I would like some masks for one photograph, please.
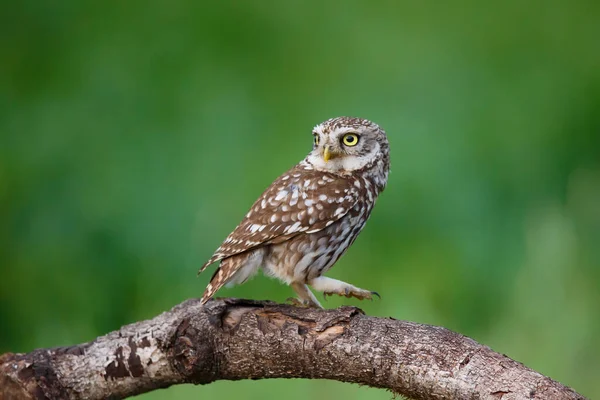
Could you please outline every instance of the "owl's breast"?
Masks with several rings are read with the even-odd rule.
[[[319,232],[300,234],[284,242],[271,245],[265,260],[265,272],[288,283],[295,282],[306,282],[321,275],[330,269],[352,244],[364,226],[370,214],[374,204],[374,194],[365,188],[364,196],[360,196],[356,204],[350,209],[346,215]]]

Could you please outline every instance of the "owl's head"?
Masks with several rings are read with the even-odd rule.
[[[326,121],[316,126],[313,130],[313,149],[306,159],[315,169],[330,172],[351,172],[377,166],[385,170],[386,176],[389,165],[389,144],[385,133],[377,124],[365,119],[350,117],[337,117]]]

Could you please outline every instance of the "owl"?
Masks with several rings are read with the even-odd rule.
[[[332,294],[370,300],[375,293],[338,280],[323,276],[350,247],[366,223],[378,197],[386,186],[390,166],[389,145],[385,132],[376,124],[365,119],[349,117],[337,117],[324,122],[313,128],[313,148],[306,158],[275,180],[256,201],[240,223],[202,267],[199,273],[205,270],[210,264],[220,261],[220,265],[212,277],[201,299],[203,305],[225,284],[241,284],[257,273],[261,268],[266,275],[277,278],[291,286],[298,296],[297,303],[310,307],[322,307],[308,286],[327,296]]]

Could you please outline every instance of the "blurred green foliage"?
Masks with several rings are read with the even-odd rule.
[[[388,316],[444,326],[474,338],[594,398],[600,396],[600,178],[600,3],[591,1],[421,2],[330,2],[154,1],[100,2],[28,0],[4,5],[0,18],[0,268],[0,353],[84,342],[127,323],[154,316],[187,298],[200,296],[211,272],[195,279],[196,270],[239,221],[253,201],[275,177],[301,159],[311,149],[311,127],[332,116],[351,115],[372,119],[388,131],[392,152],[392,172],[388,186],[359,240],[328,275],[380,292],[382,301],[329,300],[325,305],[358,304],[370,315]],[[282,381],[272,380],[170,388],[142,396],[148,399],[206,396],[262,398],[284,393],[288,399],[335,398],[388,399],[387,392],[328,381]],[[219,295],[284,301],[293,291],[274,281],[260,277],[240,287],[222,290]]]

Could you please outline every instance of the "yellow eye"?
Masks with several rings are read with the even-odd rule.
[[[314,137],[314,145],[317,146],[319,145],[319,137],[320,136],[316,135]]]
[[[358,144],[359,139],[358,135],[351,133],[349,133],[344,136],[342,140],[343,144],[347,146],[354,146]]]

